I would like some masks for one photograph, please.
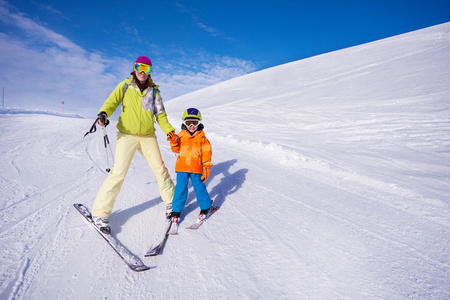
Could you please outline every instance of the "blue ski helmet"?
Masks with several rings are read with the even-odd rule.
[[[202,120],[200,111],[198,109],[194,108],[189,108],[184,112],[183,116],[183,120],[184,120],[188,118],[192,118],[200,120]]]

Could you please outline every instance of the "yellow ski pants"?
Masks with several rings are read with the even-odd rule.
[[[124,133],[119,131],[117,136],[114,165],[107,178],[102,185],[97,195],[92,208],[92,215],[98,217],[109,217],[112,211],[116,199],[134,156],[137,150],[146,158],[157,180],[161,197],[163,201],[166,205],[172,203],[174,192],[174,185],[166,168],[161,155],[155,134],[145,135],[133,135]]]

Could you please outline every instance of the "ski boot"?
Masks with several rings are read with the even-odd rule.
[[[166,210],[165,213],[166,219],[170,219],[171,218],[173,213],[172,208],[172,204],[170,204],[166,206]]]
[[[94,225],[98,227],[101,232],[107,234],[111,234],[111,229],[109,225],[109,221],[108,218],[104,217],[93,217],[93,219]]]
[[[196,223],[200,223],[207,218],[209,214],[212,209],[212,206],[211,208],[203,210],[201,210],[199,215],[196,221]]]
[[[172,213],[173,215],[171,221],[172,222],[170,231],[169,232],[170,235],[174,235],[178,234],[179,221],[180,217],[180,213],[176,213],[174,212]]]

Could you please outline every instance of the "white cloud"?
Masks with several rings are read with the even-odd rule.
[[[54,15],[59,17],[63,19],[67,19],[60,11],[56,9],[51,5],[46,5],[38,2],[32,1],[31,1],[33,4],[40,8],[49,12]]]
[[[103,89],[112,89],[118,80],[113,72],[105,73],[106,66],[110,62],[98,54],[88,52],[67,38],[53,31],[48,29],[19,13],[14,13],[4,5],[0,7],[0,19],[18,34],[10,34],[0,33],[0,55],[2,59],[0,66],[0,83],[5,89],[5,105],[12,107],[48,109],[59,109],[63,100],[68,111],[84,114],[94,106],[99,106],[107,96]],[[6,3],[0,1],[0,5]]]
[[[178,2],[174,5],[177,7],[178,11],[184,14],[187,14],[197,26],[199,28],[204,31],[209,33],[210,34],[215,37],[221,37],[223,38],[232,40],[232,38],[226,37],[217,29],[207,25],[207,24],[200,19],[194,11],[193,9],[189,9],[184,5]]]
[[[164,99],[171,99],[181,95],[227,80],[256,71],[256,66],[253,62],[235,58],[229,57],[212,56],[205,53],[197,53],[190,55],[186,54],[178,60],[174,59],[174,64],[160,66],[162,69],[160,73],[155,73],[153,77],[156,83],[160,85]],[[180,62],[175,64],[175,60]]]
[[[61,110],[61,101],[65,101],[65,111],[88,116],[95,115],[97,110],[119,82],[129,76],[133,62],[126,58],[108,56],[102,53],[93,53],[84,49],[66,37],[51,30],[13,9],[8,3],[0,0],[0,21],[6,24],[10,31],[0,33],[0,88],[5,86],[5,106],[10,107],[53,110]],[[161,49],[153,77],[161,87],[164,99],[168,100],[189,92],[256,70],[256,66],[251,62],[235,58],[215,56],[205,52],[175,48],[173,49]]]

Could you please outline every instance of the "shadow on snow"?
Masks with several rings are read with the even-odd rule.
[[[242,169],[232,173],[228,170],[237,162],[237,158],[229,161],[222,162],[215,165],[211,168],[211,174],[206,184],[210,196],[213,201],[215,206],[222,206],[228,196],[234,193],[240,189],[245,180],[248,169]],[[116,225],[113,231],[117,233],[121,231],[120,229],[122,225],[126,223],[131,217],[155,206],[162,202],[161,196],[132,207],[112,213],[112,217],[117,221],[111,223]],[[191,183],[189,183],[189,192],[186,203],[187,203],[182,214],[182,218],[197,209],[200,209],[196,201],[196,196],[194,191],[193,191]],[[215,177],[222,176],[221,181],[210,189],[208,187]]]

